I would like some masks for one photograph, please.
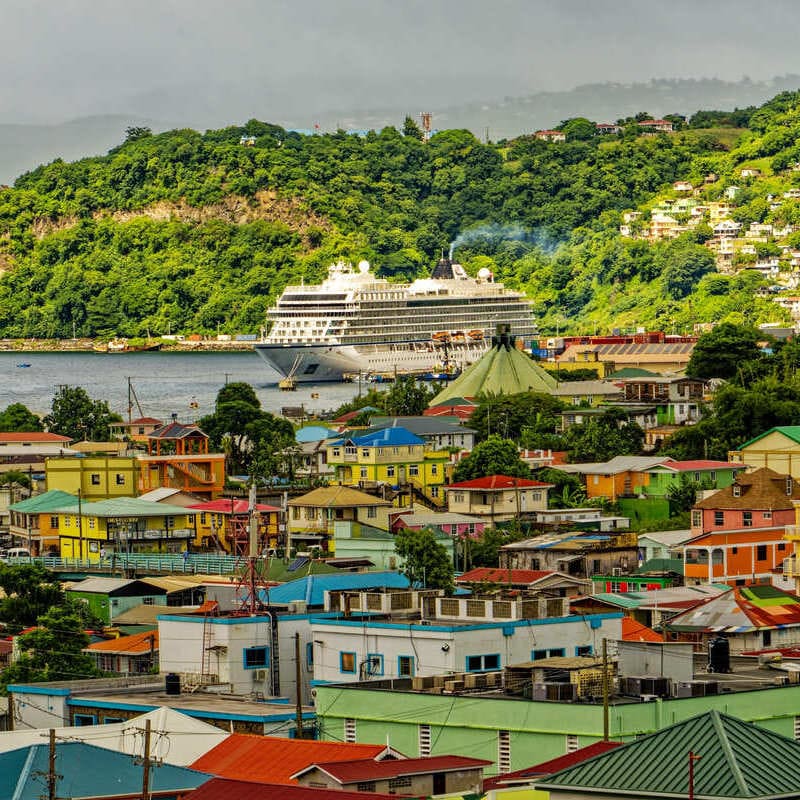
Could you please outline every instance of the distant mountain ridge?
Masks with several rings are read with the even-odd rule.
[[[776,94],[800,88],[800,75],[789,74],[766,81],[728,81],[712,78],[688,79],[655,79],[627,84],[613,83],[584,84],[567,91],[543,92],[482,102],[456,103],[442,108],[430,107],[436,129],[466,128],[482,139],[488,134],[492,140],[510,138],[542,128],[549,128],[568,118],[582,116],[598,121],[612,121],[644,110],[659,116],[668,113],[692,114],[700,109],[729,109],[761,104]],[[50,124],[0,124],[0,184],[11,184],[19,174],[58,158],[68,161],[105,153],[119,142],[127,126],[144,124],[156,131],[185,127],[200,129],[219,126],[219,120],[207,116],[205,110],[186,118],[176,105],[175,115],[181,120],[164,120],[163,101],[148,109],[142,100],[136,113],[91,116]],[[380,129],[388,125],[400,126],[406,114],[415,115],[420,109],[400,103],[372,109],[345,109],[301,116],[275,107],[268,118],[285,128],[310,129],[318,123],[321,130],[352,129]],[[259,98],[254,94],[251,110],[242,114],[240,120],[261,116]]]

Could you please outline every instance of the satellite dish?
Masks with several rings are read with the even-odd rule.
[[[492,274],[490,270],[485,267],[483,267],[478,270],[477,277],[482,280],[489,280]]]
[[[361,260],[358,264],[358,268],[361,274],[365,274],[369,272],[370,266],[369,262],[366,260]]]

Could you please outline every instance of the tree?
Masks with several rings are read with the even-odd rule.
[[[514,477],[529,478],[531,469],[520,459],[517,445],[511,440],[502,438],[497,435],[491,435],[484,441],[475,446],[470,455],[460,461],[453,472],[453,482],[460,482],[493,475],[504,475]]]
[[[126,137],[125,142],[131,142],[140,140],[152,136],[152,131],[150,127],[144,126],[130,126],[125,129]]]
[[[730,323],[720,323],[709,332],[704,334],[698,339],[686,368],[687,376],[697,378],[718,378],[729,379],[734,377],[744,364],[759,360],[762,355],[757,343],[761,337],[755,329]]]
[[[29,432],[42,431],[43,427],[41,419],[24,405],[20,403],[13,403],[0,412],[0,431],[5,432]]]
[[[48,430],[67,436],[75,440],[106,441],[110,438],[110,423],[121,420],[120,416],[111,412],[106,401],[92,400],[82,387],[61,386],[54,397],[51,412],[43,419]]]
[[[697,492],[701,488],[700,484],[690,480],[686,474],[682,474],[679,482],[672,485],[667,492],[666,497],[669,502],[671,515],[688,512],[695,504],[697,497]]]
[[[395,537],[395,549],[398,556],[404,560],[403,572],[408,578],[412,585],[419,584],[426,588],[442,589],[450,595],[454,590],[454,568],[448,552],[436,539],[431,529],[415,530],[402,527]]]
[[[586,504],[587,497],[586,492],[578,476],[571,473],[567,473],[553,468],[541,468],[534,473],[535,479],[554,486],[548,493],[548,506],[552,508],[578,508]]]
[[[4,565],[0,563],[0,583],[4,596],[0,602],[0,620],[13,632],[17,632],[25,627],[36,624],[38,618],[50,608],[64,603],[64,594],[60,584],[55,581],[53,575],[38,563],[34,564]]]
[[[526,392],[513,395],[482,395],[470,418],[469,427],[476,430],[478,440],[485,440],[492,431],[516,442],[531,441],[539,437],[553,434],[557,426],[558,416],[564,405],[557,399],[547,394]]]
[[[402,131],[404,136],[413,138],[422,141],[423,139],[423,133],[421,129],[410,115],[407,115],[404,120]]]
[[[563,437],[564,445],[570,454],[570,460],[574,462],[604,462],[616,456],[637,454],[641,451],[645,433],[638,424],[628,421],[624,412],[619,409],[610,408],[601,415],[590,418],[580,425],[571,425]]]
[[[567,141],[576,141],[580,140],[585,141],[592,139],[596,136],[597,129],[594,123],[587,119],[582,117],[575,117],[561,123],[560,130],[566,135]]]
[[[397,416],[414,416],[422,414],[438,391],[438,386],[434,389],[418,383],[412,376],[402,376],[393,382],[389,391],[382,395],[382,407],[388,415]]]
[[[10,683],[70,680],[95,677],[100,674],[92,657],[81,652],[90,642],[81,618],[71,605],[51,607],[39,620],[39,628],[19,637],[18,643],[21,653],[20,657],[0,674],[0,685],[4,690]]]

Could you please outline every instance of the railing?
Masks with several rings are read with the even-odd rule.
[[[133,569],[140,571],[172,573],[230,575],[235,574],[242,564],[242,560],[234,556],[199,553],[189,554],[186,558],[181,554],[114,553],[106,555],[102,561],[94,560],[52,557],[31,558],[32,563],[40,563],[48,569],[57,572],[79,572],[83,571],[112,573],[120,570]],[[18,559],[15,564],[28,563],[27,559]]]

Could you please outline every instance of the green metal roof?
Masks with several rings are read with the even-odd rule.
[[[605,378],[608,380],[615,380],[629,378],[663,377],[660,374],[643,368],[635,367],[625,367],[612,373]]]
[[[65,505],[75,503],[77,500],[76,496],[60,490],[51,490],[42,494],[36,495],[9,506],[10,510],[30,514],[51,512]]]
[[[112,517],[155,517],[184,515],[197,513],[188,508],[128,497],[121,497],[89,503],[81,503],[80,510],[81,515],[103,518]],[[61,513],[72,514],[79,514],[79,509],[74,497],[69,496],[71,501],[51,510]]]
[[[434,406],[447,405],[453,398],[476,397],[482,394],[499,394],[512,395],[529,391],[547,393],[558,387],[558,382],[527,355],[515,347],[502,344],[496,344],[475,363],[468,368],[454,381],[448,384],[434,399],[429,405]]]
[[[772,433],[777,432],[782,434],[796,443],[800,444],[800,426],[778,426],[770,429],[746,442],[739,447],[740,450],[758,441]]]
[[[611,593],[601,592],[601,593],[592,593],[591,598],[627,609],[633,609],[638,608],[642,601],[641,595],[637,594],[633,596],[629,596],[625,593]]]
[[[642,574],[656,572],[673,572],[679,575],[684,575],[684,563],[682,559],[654,558],[643,563],[640,567],[635,570],[635,574]]]
[[[538,788],[581,793],[629,793],[641,798],[653,795],[685,798],[688,794],[688,755],[690,751],[701,758],[694,764],[694,789],[696,798],[772,798],[782,796],[800,796],[800,742],[728,715],[712,710],[674,725],[557,773],[537,784]]]

